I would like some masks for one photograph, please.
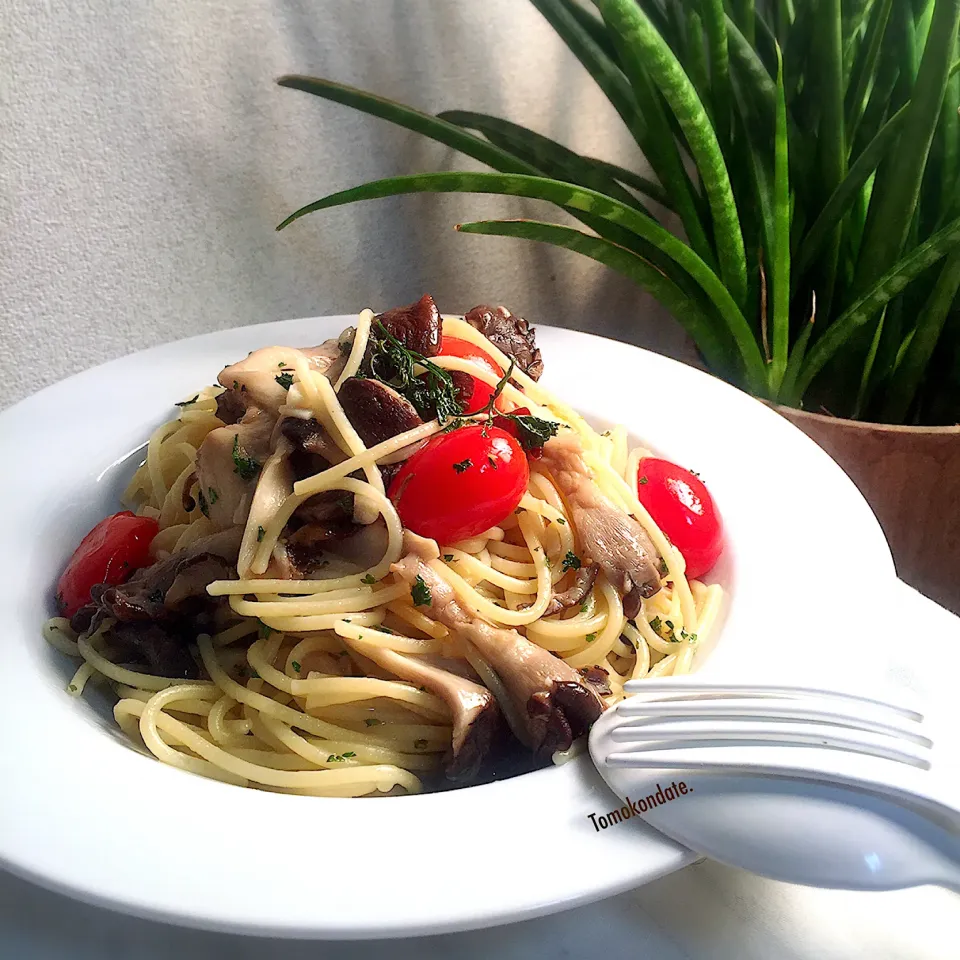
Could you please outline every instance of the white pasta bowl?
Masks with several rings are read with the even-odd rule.
[[[53,586],[72,549],[94,522],[111,512],[150,432],[170,415],[171,403],[212,380],[223,365],[262,345],[314,343],[338,333],[353,317],[332,317],[275,323],[210,334],[144,351],[79,374],[0,414],[1,494],[7,507],[0,537],[2,671],[0,680],[0,865],[52,889],[131,913],[199,927],[295,937],[357,938],[408,935],[472,928],[549,913],[628,889],[691,863],[696,857],[637,819],[601,831],[590,818],[620,806],[584,755],[561,766],[494,783],[437,794],[356,800],[281,795],[236,787],[171,769],[131,747],[113,723],[109,704],[68,697],[64,687],[74,666],[41,639],[40,625],[52,612]],[[865,681],[851,626],[848,655],[827,646],[820,626],[853,624],[859,607],[895,574],[879,525],[854,486],[823,452],[776,413],[719,380],[656,354],[585,334],[540,326],[538,336],[545,362],[543,383],[597,424],[625,423],[633,439],[702,474],[722,512],[727,532],[727,551],[712,575],[727,591],[722,623],[696,660],[697,669],[712,676],[788,681],[808,670],[830,673],[838,684],[856,687]],[[888,651],[876,640],[870,658],[882,670]]]

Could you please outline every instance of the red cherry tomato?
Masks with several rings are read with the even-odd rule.
[[[695,474],[663,459],[645,457],[638,465],[638,498],[657,524],[683,556],[686,563],[686,575],[691,578],[701,577],[714,566],[723,550],[724,541],[722,520],[714,502],[705,485]]]
[[[529,477],[527,460],[518,442],[501,428],[477,425],[464,427],[437,435],[405,462],[390,485],[389,496],[396,507],[403,525],[414,533],[437,540],[441,544],[449,544],[475,536],[500,522],[516,508],[527,488]]]
[[[444,336],[442,342],[440,352],[441,356],[457,357],[477,363],[480,367],[484,367],[499,378],[503,377],[504,371],[482,348],[464,339]]]
[[[127,510],[101,520],[83,539],[66,566],[57,586],[57,604],[63,616],[70,617],[91,600],[90,591],[94,585],[105,583],[112,585],[123,583],[138,569],[147,566],[152,562],[148,549],[159,528],[155,519],[139,517]]]
[[[520,441],[520,432],[515,421],[506,416],[494,416],[493,421],[494,425],[504,430],[517,440]],[[537,447],[529,447],[525,448],[525,452],[529,460],[537,460],[541,458],[543,454],[543,446]],[[526,407],[520,407],[510,411],[512,416],[529,416],[531,413],[530,409]]]
[[[459,358],[470,361],[487,370],[499,380],[504,374],[503,369],[481,348],[466,340],[445,336],[442,341],[439,355]],[[488,402],[495,388],[477,377],[472,377],[472,393],[463,393],[464,412],[471,413],[482,410]],[[495,402],[495,408],[502,411],[506,409],[502,397]]]

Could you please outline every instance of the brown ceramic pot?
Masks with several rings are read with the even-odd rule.
[[[891,547],[899,577],[955,613],[960,614],[960,426],[916,427],[876,424],[847,420],[778,406],[777,410],[826,450],[856,484],[877,515]]]

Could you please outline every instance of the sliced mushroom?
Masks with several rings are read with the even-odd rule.
[[[442,324],[438,309],[430,294],[425,294],[420,300],[407,306],[394,308],[376,316],[375,320],[384,326],[388,332],[408,349],[427,357],[436,356],[440,349]]]
[[[434,616],[447,626],[463,643],[471,645],[498,675],[511,701],[509,705],[501,704],[504,714],[516,737],[539,757],[546,757],[559,750],[568,749],[575,738],[586,732],[605,707],[596,692],[585,684],[579,674],[562,660],[510,629],[497,628],[473,616],[460,605],[452,588],[418,555],[410,553],[391,568],[411,586],[420,576],[430,595],[430,608]]]
[[[380,518],[369,524],[358,524],[346,516],[341,524],[330,519],[316,523],[300,524],[293,519],[279,543],[267,575],[293,579],[310,577],[322,570],[325,577],[345,576],[368,569],[381,559],[387,546],[388,536],[385,522]]]
[[[235,565],[243,531],[237,527],[195,541],[188,547],[146,568],[139,570],[124,584],[113,586],[98,586],[92,591],[95,602],[110,617],[118,621],[160,621],[174,618],[183,611],[185,600],[205,597],[207,585],[217,579],[236,579]]]
[[[494,696],[485,687],[457,674],[414,657],[362,641],[346,640],[360,653],[397,677],[422,687],[444,700],[450,709],[453,722],[451,749],[444,762],[447,779],[454,781],[468,781],[476,776],[483,760],[488,753],[499,722],[499,713]]]
[[[312,496],[299,505],[291,518],[291,525],[295,522],[336,527],[342,526],[346,522],[352,521],[354,510],[354,494],[340,490],[327,490]]]
[[[294,357],[300,357],[312,371],[335,378],[345,363],[344,343],[335,338],[314,347],[299,348],[279,346],[269,346],[254,351],[241,361],[225,367],[218,377],[219,383],[235,393],[230,403],[244,403],[247,408],[253,406],[276,413],[286,401],[294,370]],[[349,354],[349,344],[345,351]]]
[[[266,460],[260,473],[245,522],[245,530],[238,561],[238,569],[242,577],[248,575],[264,531],[272,518],[280,509],[293,492],[294,476],[290,460],[294,446],[278,429],[274,434],[275,443],[273,451]]]
[[[251,406],[238,424],[216,428],[207,435],[198,450],[196,460],[197,492],[196,497],[203,511],[219,530],[245,523],[253,496],[260,469],[270,455],[275,419],[266,412]]]
[[[150,622],[116,623],[109,631],[109,640],[119,656],[131,662],[145,664],[148,672],[154,675],[187,680],[199,678],[200,674],[197,664],[189,652],[189,638],[180,633],[173,632],[169,626]]]
[[[589,684],[600,696],[607,696],[611,694],[612,690],[609,683],[609,675],[608,671],[598,666],[580,667],[579,672],[583,678],[585,683]]]
[[[125,584],[114,586],[98,585],[91,590],[92,604],[82,609],[73,620],[85,631],[95,629],[106,616],[115,622],[108,630],[108,639],[120,656],[133,663],[144,663],[151,672],[165,677],[196,678],[200,673],[188,650],[197,633],[215,626],[220,600],[209,597],[205,588],[217,579],[236,579],[235,565],[242,531],[237,528],[197,540],[187,548],[135,573]]]
[[[525,319],[515,316],[505,307],[480,305],[467,312],[464,320],[480,332],[506,355],[514,359],[517,365],[534,380],[538,380],[543,373],[543,364],[540,351],[536,346],[534,330]]]
[[[322,424],[314,418],[291,417],[280,420],[280,432],[295,445],[291,455],[291,464],[296,479],[300,480],[320,472],[332,465],[343,461],[348,457],[339,447]]]
[[[543,616],[553,615],[571,607],[582,604],[594,586],[600,567],[594,562],[583,566],[576,572],[572,584],[564,591],[554,594],[547,606]]]
[[[366,446],[370,447],[421,425],[423,421],[412,404],[391,387],[375,379],[355,377],[347,379],[341,386],[337,396],[349,420]]]
[[[570,512],[570,518],[583,544],[584,561],[597,563],[609,582],[623,598],[624,614],[632,619],[639,613],[642,599],[651,597],[660,590],[659,556],[647,533],[637,521],[614,504],[600,491],[583,459],[583,451],[579,439],[572,430],[551,439],[545,444],[541,465],[552,477]]]
[[[236,579],[235,564],[220,556],[208,552],[204,552],[189,558],[179,565],[175,576],[164,596],[164,605],[167,610],[178,615],[191,615],[198,606],[206,606],[210,599],[206,591],[207,586],[215,581]]]
[[[228,425],[238,423],[245,414],[247,407],[247,401],[240,389],[230,386],[216,397],[216,417]]]

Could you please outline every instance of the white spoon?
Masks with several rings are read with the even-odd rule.
[[[671,838],[714,859],[771,878],[814,886],[867,890],[893,889],[930,883],[960,891],[960,716],[952,702],[953,715],[935,726],[918,711],[889,705],[882,701],[821,690],[698,681],[695,677],[629,683],[627,691],[638,694],[603,714],[590,734],[590,751],[599,772],[625,805],[597,818],[604,829],[637,815]],[[951,634],[959,624],[950,617]]]

